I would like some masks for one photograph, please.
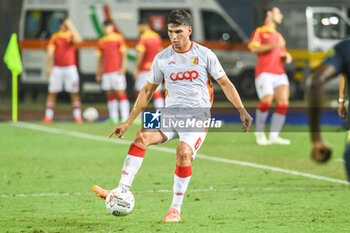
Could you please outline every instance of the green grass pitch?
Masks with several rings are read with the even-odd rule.
[[[232,160],[264,165],[340,180],[346,180],[342,161],[341,162],[346,132],[331,129],[323,135],[333,147],[333,156],[331,161],[326,164],[316,164],[309,159],[310,146],[308,132],[282,133],[283,136],[292,140],[292,146],[274,146],[260,147],[255,144],[253,133],[209,133],[199,153],[208,156],[227,160],[213,161],[199,156],[193,163],[193,174],[182,208],[182,222],[166,224],[161,222],[165,216],[170,205],[172,197],[173,176],[175,168],[175,154],[156,149],[160,147],[176,148],[177,141],[147,149],[144,162],[135,180],[132,188],[136,201],[135,209],[130,215],[123,217],[115,217],[108,214],[103,201],[96,197],[90,188],[94,183],[107,188],[113,188],[117,185],[125,156],[128,150],[128,144],[119,144],[106,139],[113,126],[105,124],[93,124],[77,125],[69,123],[55,123],[47,127],[33,122],[28,126],[43,127],[44,131],[15,126],[10,123],[0,123],[1,138],[0,143],[0,232],[350,232],[350,191],[348,185],[336,182],[296,175],[290,172],[284,173],[264,168],[251,167],[227,162]],[[126,140],[131,141],[139,127],[133,125],[126,134]],[[43,132],[48,129],[55,129],[48,132]]]

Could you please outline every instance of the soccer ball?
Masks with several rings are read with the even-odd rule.
[[[120,187],[114,189],[110,192],[106,198],[105,203],[106,207],[109,212],[115,216],[122,216],[127,215],[131,213],[133,209],[135,204],[135,200],[133,194],[127,189]]]
[[[98,119],[99,115],[97,110],[93,107],[88,107],[90,108],[85,109],[83,113],[83,115],[84,119],[88,121],[89,122],[93,122]]]

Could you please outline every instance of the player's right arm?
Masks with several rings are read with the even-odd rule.
[[[100,39],[97,44],[97,51],[96,49],[97,61],[96,76],[95,78],[96,82],[101,82],[102,69],[103,65],[103,51],[102,47],[103,43]]]
[[[55,48],[55,40],[56,36],[54,34],[50,39],[47,49],[46,62],[46,71],[47,75],[50,75],[52,70],[52,62],[54,54]]]
[[[100,54],[98,54],[97,57],[97,62],[96,77],[96,82],[101,82],[102,69],[103,59],[102,55]]]
[[[146,85],[143,88],[140,92],[133,107],[127,120],[124,122],[116,126],[110,134],[109,137],[110,139],[115,133],[117,137],[122,138],[124,133],[129,127],[136,118],[148,104],[152,97],[159,84],[154,84],[147,81]]]

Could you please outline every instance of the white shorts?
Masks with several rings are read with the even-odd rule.
[[[204,129],[203,127],[203,132],[183,132],[169,131],[169,129],[168,129],[165,131],[160,130],[167,138],[167,139],[164,143],[171,140],[178,138],[179,138],[179,141],[182,141],[188,144],[191,148],[193,152],[191,159],[191,161],[194,161],[196,154],[199,149],[203,143],[206,137],[205,127]]]
[[[72,93],[76,93],[79,92],[79,77],[77,69],[78,68],[74,65],[70,66],[68,66],[64,67],[54,66],[51,73],[49,80],[49,84],[48,89],[50,93],[57,93],[63,91],[63,87],[66,92]]]
[[[146,83],[147,82],[150,71],[141,71],[138,76],[135,82],[135,88],[137,91],[141,91],[141,90],[144,86]],[[156,91],[161,91],[162,87],[162,84],[161,84],[157,87]]]
[[[275,74],[263,72],[255,80],[255,85],[256,89],[259,99],[262,99],[264,96],[269,95],[273,95],[274,93],[274,89],[279,86],[284,85],[290,86],[289,85],[289,83],[288,78],[286,74]]]
[[[123,91],[126,90],[126,86],[127,86],[126,82],[126,78],[125,75],[121,74],[118,72],[112,72],[110,73],[106,73],[102,74],[102,79],[101,84],[102,90],[106,91],[111,90]]]

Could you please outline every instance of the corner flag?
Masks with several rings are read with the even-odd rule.
[[[8,68],[12,73],[12,74],[17,76],[18,75],[22,72],[22,66],[21,59],[17,42],[17,34],[15,33],[13,33],[11,37],[7,48],[3,59],[6,64]]]
[[[12,120],[13,122],[17,122],[18,114],[18,82],[17,77],[22,71],[22,65],[17,40],[17,34],[13,33],[8,44],[3,60],[12,74]]]

